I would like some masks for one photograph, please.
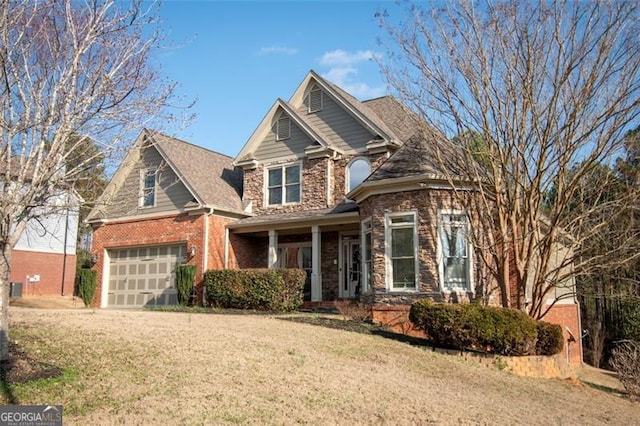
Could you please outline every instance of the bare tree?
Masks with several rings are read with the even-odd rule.
[[[158,5],[153,2],[132,1],[128,3],[112,0],[79,2],[61,0],[0,0],[0,189],[0,280],[3,288],[0,294],[0,359],[6,359],[8,352],[8,293],[12,250],[28,222],[54,207],[67,208],[68,190],[97,158],[112,159],[125,150],[133,132],[145,125],[173,118],[174,84],[161,78],[153,65],[152,52],[161,46],[162,38],[157,17]],[[97,148],[81,158],[76,155],[85,143],[86,135]]]
[[[611,199],[606,197],[609,175],[597,184],[602,191],[589,191],[594,198],[578,215],[569,216],[565,212],[583,189],[584,177],[601,164],[611,163],[622,150],[625,134],[638,118],[640,86],[640,54],[638,8],[637,2],[578,2],[574,1],[538,2],[507,0],[503,1],[455,2],[407,5],[401,18],[380,11],[377,18],[386,35],[380,40],[389,52],[380,62],[390,86],[433,127],[449,138],[459,136],[458,143],[466,153],[466,180],[474,182],[475,197],[467,197],[468,208],[484,219],[473,236],[485,262],[501,289],[503,305],[525,309],[533,316],[539,318],[562,297],[574,297],[571,280],[575,274],[584,274],[610,260],[606,255],[595,258],[580,256],[583,243],[616,218],[617,207],[627,204],[637,193]],[[629,233],[616,246],[625,247],[640,236]],[[438,156],[444,165],[448,153],[438,148]],[[449,177],[450,185],[459,193],[454,175]],[[640,256],[637,250],[627,256]],[[482,161],[477,161],[479,146]]]

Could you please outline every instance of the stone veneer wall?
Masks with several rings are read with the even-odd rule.
[[[455,201],[450,190],[425,189],[400,193],[372,195],[360,204],[360,214],[361,220],[371,219],[372,227],[373,286],[375,290],[375,299],[376,303],[404,304],[424,297],[452,302],[466,302],[477,299],[489,304],[495,305],[499,304],[499,288],[482,270],[479,256],[475,254],[473,268],[475,289],[474,293],[462,293],[441,294],[437,255],[438,239],[438,211],[442,209],[462,209]],[[417,211],[418,231],[419,292],[390,292],[386,287],[385,234],[385,213],[410,212]]]
[[[368,159],[371,165],[371,170],[372,172],[384,162],[387,158],[386,153],[380,153],[378,154],[363,154],[344,156],[342,158],[338,159],[333,162],[333,192],[334,196],[333,203],[335,205],[339,204],[345,201],[346,189],[346,168],[350,161],[356,157]]]
[[[255,169],[245,170],[244,179],[244,201],[253,201],[253,214],[258,215],[265,215],[326,208],[332,206],[327,200],[327,191],[328,183],[327,168],[328,158],[319,158],[321,159],[303,160],[301,165],[302,169],[302,187],[301,202],[297,204],[267,207],[264,199],[265,177],[265,169],[271,166],[291,164],[291,161],[269,164],[265,167],[264,165],[258,165]]]
[[[254,169],[244,170],[244,201],[253,201],[253,214],[263,215],[328,208],[332,207],[345,201],[346,189],[346,166],[354,157],[364,157],[370,160],[372,172],[387,158],[385,153],[371,155],[361,154],[343,156],[337,159],[324,158],[312,159],[303,159],[302,164],[302,190],[301,203],[292,205],[267,207],[264,198],[265,164],[260,164]],[[292,164],[292,160],[275,163],[268,163],[266,167],[278,165]],[[329,194],[326,193],[329,187]]]

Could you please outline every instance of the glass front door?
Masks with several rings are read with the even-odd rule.
[[[342,269],[342,287],[341,292],[343,298],[354,298],[359,294],[361,289],[360,285],[361,279],[361,255],[360,240],[344,240],[342,246],[342,258],[343,262]]]

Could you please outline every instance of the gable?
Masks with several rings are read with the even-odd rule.
[[[310,83],[302,104],[298,107],[297,112],[315,127],[319,129],[330,141],[335,148],[347,154],[352,154],[364,151],[368,142],[375,138],[375,134],[352,115],[329,94],[324,91],[314,82]],[[312,108],[311,102],[314,103],[313,107],[321,105],[322,107],[318,109]],[[321,95],[310,96],[315,92],[320,92]],[[321,101],[317,99],[321,97]]]
[[[112,219],[137,215],[158,213],[162,212],[183,211],[187,203],[192,201],[194,197],[163,158],[154,144],[147,140],[139,149],[132,149],[128,157],[135,156],[134,158],[126,158],[130,161],[124,172],[125,176],[116,177],[111,181],[116,187],[108,188],[105,192],[106,196],[101,198],[98,205],[90,215],[92,219],[97,208],[101,211],[100,219]],[[154,205],[149,207],[139,207],[141,177],[147,170],[155,170],[157,174],[157,180]]]
[[[314,140],[280,107],[275,115],[271,118],[269,129],[264,137],[255,150],[255,158],[262,161],[284,158],[289,158],[302,156],[306,147],[314,143]],[[287,138],[277,139],[278,125],[282,118],[289,118],[289,133]]]

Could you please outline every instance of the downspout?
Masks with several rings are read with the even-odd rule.
[[[224,269],[228,269],[229,251],[229,243],[230,245],[229,236],[229,230],[225,225],[225,231],[224,229],[225,235],[224,256]]]
[[[67,249],[68,236],[69,218],[69,209],[67,205],[65,219],[65,223],[63,255],[62,277],[61,288],[61,296],[64,296],[66,273]]]
[[[203,214],[205,223],[204,224],[203,248],[203,252],[202,271],[203,275],[202,298],[202,306],[206,306],[206,293],[204,285],[204,275],[208,268],[209,239],[209,216],[212,210],[211,209]]]

